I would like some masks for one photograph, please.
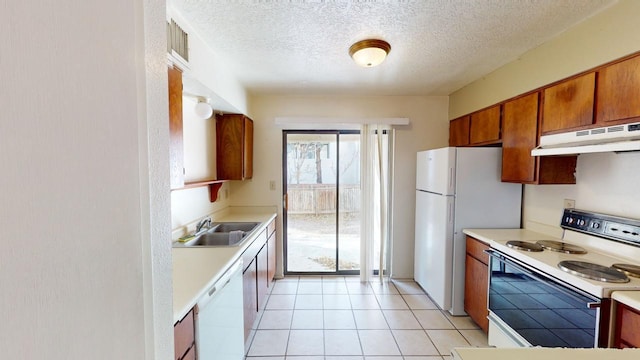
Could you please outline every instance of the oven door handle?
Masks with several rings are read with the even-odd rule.
[[[581,295],[594,300],[593,302],[585,302],[585,307],[592,309],[598,308],[600,304],[600,300],[592,295],[588,294],[581,290],[574,288],[568,284],[563,286],[557,285],[556,280],[534,271],[528,268],[524,265],[516,262],[512,260],[505,255],[495,250],[484,250],[484,252],[502,262],[503,262],[541,282],[578,301],[583,302],[583,299],[577,299],[569,290],[564,288],[565,286]]]

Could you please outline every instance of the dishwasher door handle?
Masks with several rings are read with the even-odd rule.
[[[237,260],[232,267],[227,270],[219,280],[215,282],[213,286],[210,287],[197,303],[199,311],[201,310],[212,300],[215,295],[226,287],[229,283],[234,275],[239,272],[242,268],[242,259]]]

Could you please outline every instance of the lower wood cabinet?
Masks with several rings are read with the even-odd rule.
[[[267,296],[269,291],[268,286],[268,246],[266,243],[262,248],[258,254],[256,258],[257,262],[257,306],[258,310],[263,310],[265,306]]]
[[[266,300],[275,271],[276,256],[275,249],[275,241],[276,237],[275,228],[275,219],[267,227],[245,251],[242,256],[244,265],[243,278],[243,297],[245,342],[249,337],[253,326],[258,314],[266,306]]]
[[[268,257],[267,262],[267,275],[268,287],[271,287],[275,275],[276,269],[276,236],[275,231],[271,233],[268,239],[267,246],[267,253]]]
[[[488,332],[488,283],[489,279],[488,256],[483,251],[489,249],[488,245],[474,238],[467,236],[466,240],[465,283],[464,309],[474,322],[486,333]]]
[[[195,347],[193,347],[188,350],[188,351],[182,358],[182,360],[195,360],[196,358],[196,351]]]
[[[614,346],[618,348],[640,348],[640,311],[639,311],[624,304],[616,302],[616,317],[614,341]]]
[[[191,309],[185,317],[174,325],[174,356],[176,360],[180,360],[195,359],[195,355],[196,351],[195,346],[195,332],[194,309]]]

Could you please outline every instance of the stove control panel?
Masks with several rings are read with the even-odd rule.
[[[563,215],[561,222],[561,227],[567,229],[582,232],[588,234],[626,243],[640,247],[640,221],[637,220],[596,213],[573,209],[565,209]]]

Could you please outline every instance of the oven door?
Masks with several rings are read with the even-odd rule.
[[[498,329],[510,336],[514,343],[523,346],[586,348],[597,347],[600,299],[588,294],[550,277],[513,258],[494,250],[486,250],[490,257],[490,276],[488,305],[493,330]]]

